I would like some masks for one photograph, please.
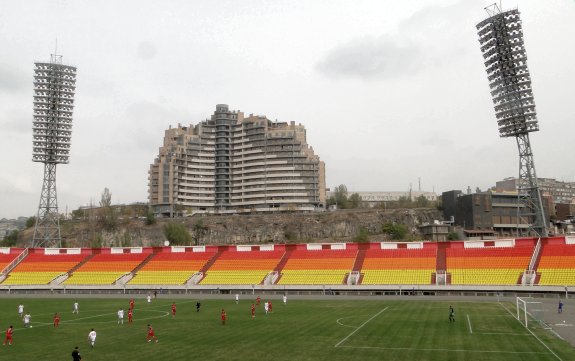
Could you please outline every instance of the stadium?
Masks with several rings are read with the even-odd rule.
[[[0,349],[0,359],[32,358],[45,353],[47,359],[61,359],[68,356],[75,346],[79,346],[84,360],[116,359],[135,360],[147,358],[177,360],[199,359],[234,360],[256,359],[269,360],[488,360],[572,360],[575,355],[570,293],[575,285],[575,237],[550,237],[479,241],[336,243],[106,248],[0,248],[0,320],[5,328],[14,324],[14,344]],[[130,299],[135,301],[134,322],[120,324],[116,316],[119,309],[128,309]],[[149,323],[155,328],[159,343],[151,345],[146,343],[146,328]],[[19,304],[31,315],[30,327],[24,327],[17,310]],[[95,348],[90,347],[86,338],[92,328],[99,332]],[[455,323],[447,320],[450,306],[455,309]],[[264,312],[263,303],[273,303],[273,312]],[[62,322],[55,328],[53,319],[57,312]],[[565,313],[558,311],[558,302],[565,304]],[[177,304],[177,314],[171,315],[171,304]],[[80,312],[72,313],[72,305],[77,302]],[[224,325],[221,319],[223,309],[228,317]]]

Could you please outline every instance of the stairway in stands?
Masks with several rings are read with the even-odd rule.
[[[154,252],[149,254],[139,265],[132,270],[132,274],[134,275],[151,260],[155,255],[155,249]]]
[[[290,257],[294,250],[296,250],[296,245],[292,245],[288,244],[284,246],[286,250],[280,261],[276,266],[273,271],[277,272],[278,276],[275,282],[276,284],[280,280],[282,275],[281,272],[287,263]]]
[[[94,257],[98,252],[93,252],[93,253],[89,255],[85,258],[79,263],[67,272],[69,276],[78,269]]]
[[[219,246],[217,251],[204,265],[199,271],[200,272],[205,275],[206,271],[211,267],[223,252],[228,250],[229,246]]]
[[[438,271],[447,271],[446,260],[446,248],[448,248],[449,243],[447,242],[438,242],[437,245],[436,267],[437,272]]]
[[[363,265],[365,258],[367,249],[369,249],[369,244],[367,243],[361,243],[359,244],[358,245],[358,249],[359,249],[354,263],[352,271],[355,271],[360,272],[363,266]]]

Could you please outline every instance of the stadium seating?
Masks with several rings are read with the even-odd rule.
[[[214,255],[215,251],[210,252],[182,252],[178,253],[166,252],[158,253],[136,273],[135,277],[128,284],[171,285],[180,285],[185,283],[192,275],[200,270]]]
[[[358,252],[356,249],[346,250],[337,250],[329,249],[315,250],[299,249],[292,252],[287,262],[281,271],[281,276],[276,284],[287,285],[291,285],[295,284],[308,285],[342,284],[346,274],[352,271],[355,260]]]
[[[432,273],[435,272],[436,264],[436,247],[425,247],[427,248],[406,249],[367,249],[361,272],[363,275],[362,284],[430,284]]]
[[[564,241],[556,241],[550,240],[551,243],[543,245],[540,258],[536,272],[540,273],[539,285],[554,285],[558,286],[575,285],[575,244],[565,244]]]
[[[14,261],[23,250],[21,249],[9,249],[9,253],[0,253],[0,272],[13,261]]]
[[[211,267],[206,271],[205,275],[199,284],[206,285],[235,284],[261,284],[265,278],[276,266],[284,255],[284,250],[274,251],[245,251],[227,250],[222,252]]]
[[[118,254],[106,253],[102,253],[96,255],[72,273],[72,275],[63,283],[69,285],[102,285],[111,284],[123,275],[130,272],[149,256],[149,254],[143,253],[122,253]]]
[[[57,254],[49,255],[42,253],[31,253],[26,256],[23,261],[18,264],[9,274],[2,284],[5,285],[37,285],[48,284],[56,277],[67,272],[83,260],[87,256],[84,254]]]
[[[447,248],[446,251],[447,272],[451,274],[451,284],[456,285],[513,285],[518,283],[524,271],[528,268],[534,249],[533,245],[516,246],[512,247]]]

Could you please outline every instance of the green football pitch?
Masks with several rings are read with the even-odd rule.
[[[283,306],[281,299],[273,299],[273,313],[264,315],[263,304],[256,308],[256,318],[251,317],[251,299],[242,298],[238,305],[231,299],[202,299],[200,312],[196,312],[196,298],[170,298],[165,294],[149,303],[137,297],[133,324],[117,325],[117,311],[120,307],[128,309],[128,299],[96,298],[79,298],[80,311],[78,315],[72,313],[73,298],[0,298],[0,325],[4,341],[4,331],[11,323],[14,327],[13,346],[0,346],[0,360],[70,360],[74,346],[79,346],[83,361],[138,360],[271,360],[275,361],[288,360],[423,360],[510,361],[575,360],[575,349],[535,323],[527,329],[514,318],[515,306],[511,303],[485,302],[404,301],[392,300],[321,300],[291,299]],[[16,308],[21,302],[32,317],[31,328],[24,328]],[[158,343],[146,343],[146,327],[148,323],[152,325],[159,339]],[[89,347],[87,336],[92,327],[98,332],[94,350]],[[53,328],[52,317],[55,312],[61,313],[62,317],[59,328]],[[448,322],[448,309],[450,304],[455,308],[456,323]],[[223,307],[229,315],[226,324],[221,325],[220,312]],[[169,312],[173,300],[177,305],[177,313],[174,319]]]

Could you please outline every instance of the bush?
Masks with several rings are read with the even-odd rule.
[[[368,230],[364,227],[360,227],[358,231],[358,234],[353,238],[353,242],[367,242],[369,239],[369,234]]]
[[[163,228],[165,237],[171,244],[176,245],[190,245],[192,241],[192,237],[184,225],[180,223],[168,222]]]
[[[382,229],[382,233],[390,235],[393,240],[403,240],[406,236],[408,232],[407,226],[406,226],[402,224],[397,224],[389,222],[388,222],[383,225]]]

